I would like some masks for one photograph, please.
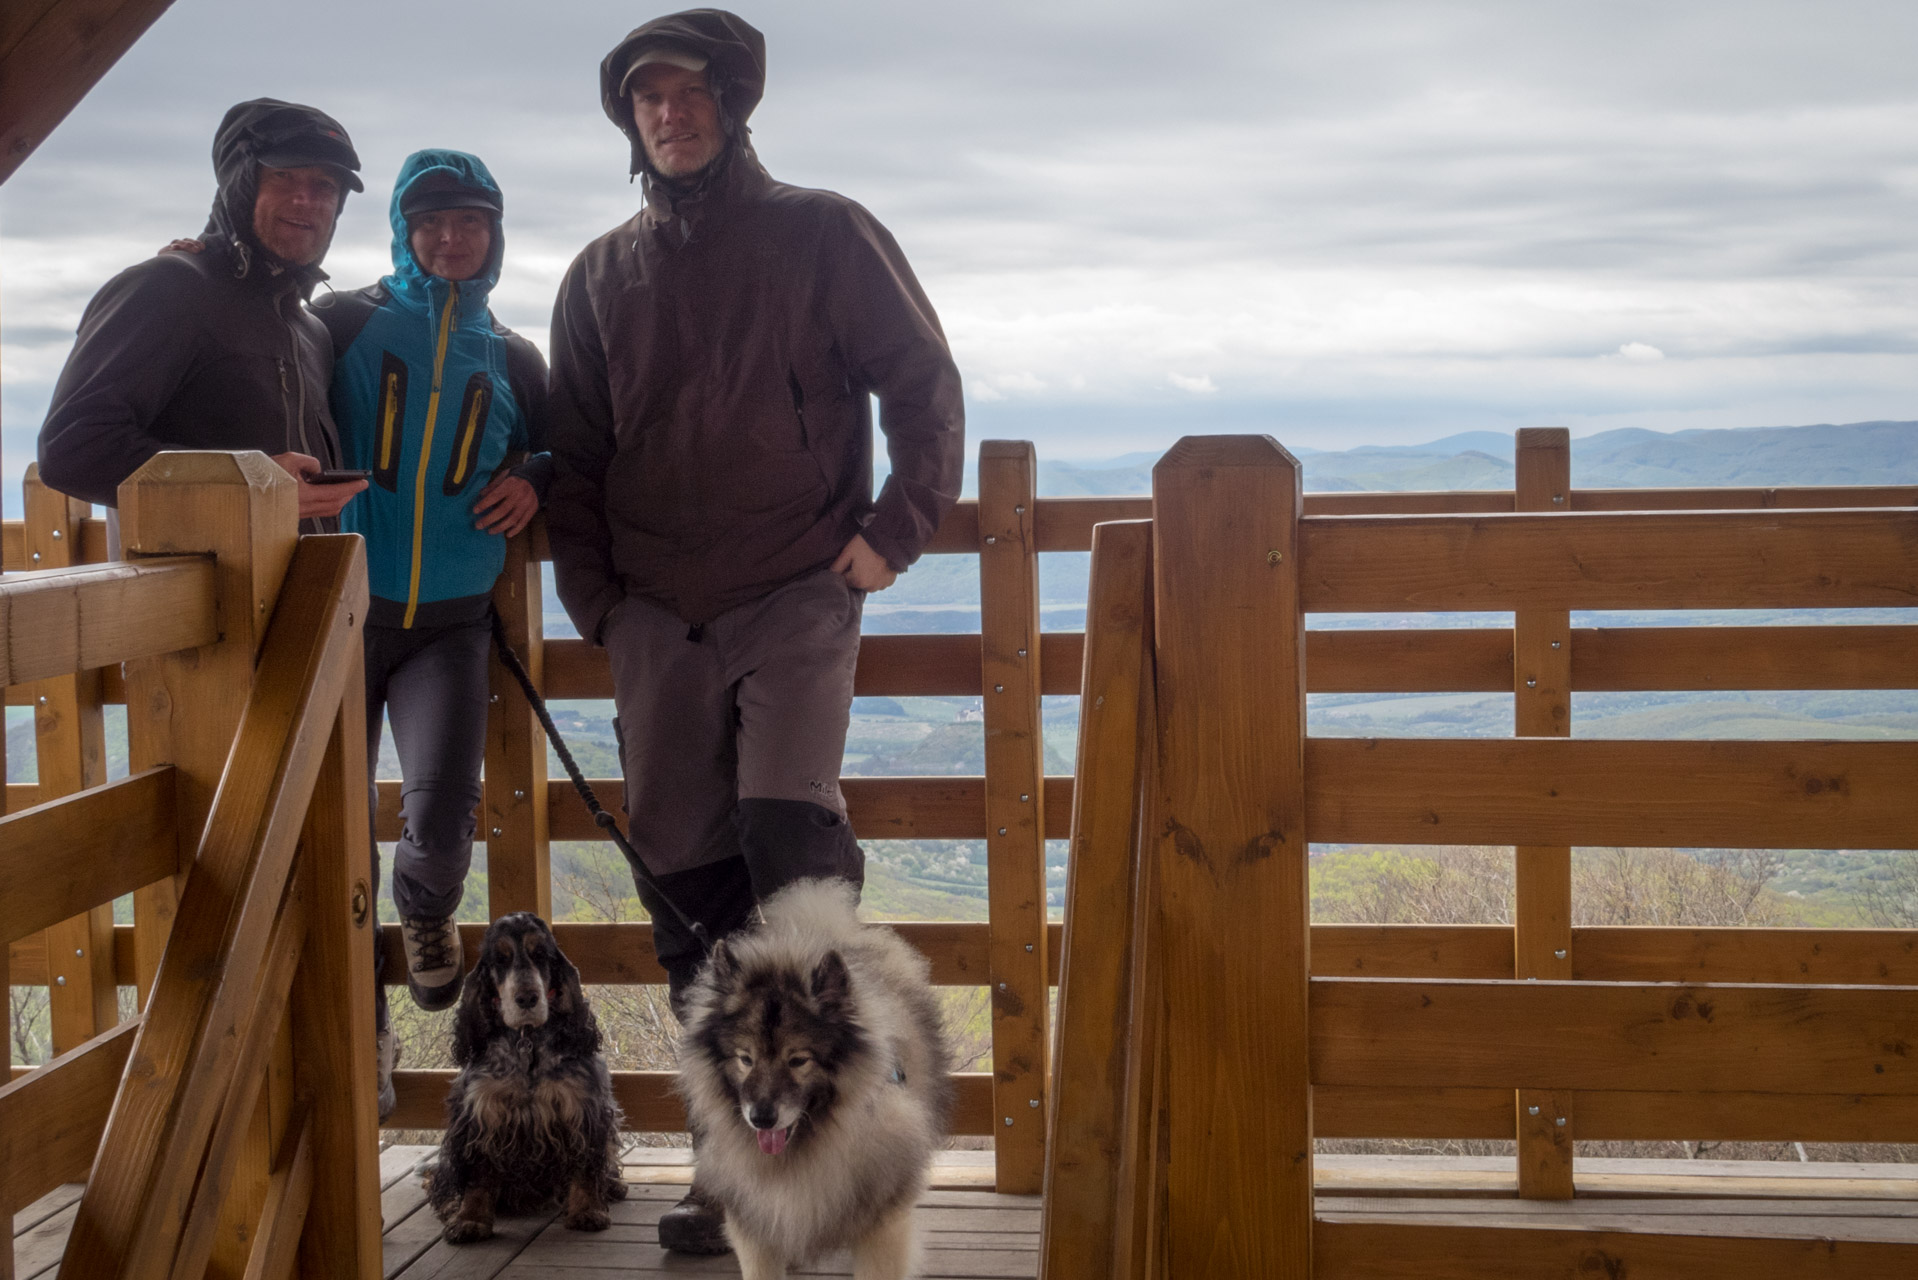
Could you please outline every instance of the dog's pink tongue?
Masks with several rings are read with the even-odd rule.
[[[776,1155],[783,1153],[788,1141],[788,1130],[784,1128],[755,1130],[759,1147],[763,1154]]]

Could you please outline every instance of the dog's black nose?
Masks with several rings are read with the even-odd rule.
[[[776,1126],[778,1115],[777,1108],[769,1103],[756,1103],[749,1109],[749,1121],[755,1129],[769,1129]]]
[[[537,993],[530,993],[522,991],[515,995],[515,1005],[524,1010],[532,1009],[537,1005],[539,997]]]

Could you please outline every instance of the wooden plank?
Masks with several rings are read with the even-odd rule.
[[[1300,481],[1298,463],[1267,436],[1183,438],[1154,468],[1154,583],[1158,712],[1158,861],[1167,1006],[1169,1134],[1167,1236],[1173,1274],[1300,1280],[1311,1275],[1312,1138],[1306,1049],[1309,906],[1304,788],[1304,638],[1298,591]]]
[[[1120,1175],[1126,1119],[1128,1054],[1132,1025],[1135,920],[1136,898],[1141,846],[1141,788],[1152,728],[1144,718],[1144,687],[1150,680],[1150,524],[1137,522],[1103,524],[1095,532],[1087,611],[1088,644],[1077,755],[1078,777],[1067,887],[1050,1131],[1048,1135],[1040,1271],[1042,1277],[1112,1276],[1119,1215]]]
[[[219,632],[214,608],[215,567],[204,558],[176,557],[135,564],[51,566],[44,572],[11,576],[0,589],[0,683],[16,685],[49,677],[93,670],[130,660],[197,647],[217,640]]]
[[[181,860],[174,803],[175,781],[171,767],[149,769],[120,780],[0,818],[0,919],[6,932],[36,932],[176,872]],[[104,950],[111,956],[110,939]]]
[[[630,1132],[684,1133],[686,1129],[684,1109],[674,1088],[676,1073],[663,1071],[612,1071],[611,1075],[615,1096],[625,1116],[625,1129]],[[388,1129],[435,1130],[444,1126],[444,1100],[455,1073],[449,1070],[401,1070],[393,1073],[397,1104],[386,1123]],[[955,1105],[949,1134],[956,1136],[994,1136],[998,1125],[991,1073],[954,1073]]]
[[[1566,844],[1522,845],[1514,849],[1514,976],[1519,979],[1569,979],[1572,975],[1572,917],[1571,850]],[[1570,613],[1565,609],[1521,608],[1515,612],[1513,634],[1514,733],[1521,737],[1569,738],[1572,697]],[[1570,1200],[1573,1195],[1573,1150],[1569,1093],[1522,1089],[1515,1095],[1520,1196],[1529,1199]],[[1525,428],[1516,433],[1515,508],[1521,512],[1566,512],[1570,487],[1570,438],[1565,428]]]
[[[1093,548],[1096,525],[1106,522],[1145,520],[1151,517],[1152,501],[1149,495],[1132,496],[1101,496],[1041,498],[1036,501],[1035,535],[1039,552],[1084,552]]]
[[[1918,988],[1815,987],[1315,978],[1311,983],[1311,1059],[1314,1084],[1389,1086],[1496,1086],[1552,1089],[1751,1090],[1780,1093],[1918,1094],[1918,1055],[1910,1042],[1918,1020]]]
[[[988,833],[985,780],[977,776],[924,775],[903,777],[847,777],[841,780],[851,821],[862,839],[984,839]],[[553,840],[606,840],[567,781],[548,782],[550,833]],[[1046,777],[1043,801],[1046,839],[1063,839],[1069,837],[1072,779],[1068,774]],[[399,794],[397,781],[380,782],[380,810],[376,827],[382,840],[394,839],[398,829]],[[588,779],[589,784],[603,804],[617,806],[621,790],[616,779]]]
[[[1314,693],[1393,692],[1500,692],[1511,688],[1514,659],[1512,631],[1503,627],[1437,630],[1313,629],[1306,631],[1307,690]]]
[[[998,1191],[1013,1193],[1039,1192],[1044,1179],[1050,1037],[1046,934],[1047,900],[1045,860],[1046,816],[1039,640],[1038,553],[1035,530],[1036,455],[1029,442],[987,441],[981,444],[979,508],[986,829],[990,914],[990,967],[995,1105],[1003,1125],[994,1133]],[[855,821],[855,829],[868,837],[879,833]]]
[[[1514,509],[1512,492],[1493,491],[1320,492],[1304,494],[1303,512],[1307,515],[1410,515],[1508,513]]]
[[[1908,1272],[1918,1251],[1908,1244],[1834,1240],[1817,1237],[1765,1239],[1627,1231],[1593,1231],[1417,1224],[1383,1221],[1318,1222],[1314,1230],[1317,1280],[1576,1280],[1598,1276],[1650,1280],[1876,1280]]]
[[[117,1087],[137,1031],[137,1019],[111,1029],[25,1077],[0,1086],[0,1206],[26,1205],[60,1185],[84,1179],[91,1164]]]
[[[255,1225],[246,1148],[268,1080],[270,1061],[311,917],[312,905],[296,868],[286,883],[270,931],[261,968],[250,973],[234,975],[235,983],[251,986],[250,1009],[234,1030],[239,1039],[230,1086],[225,1090],[172,1258],[169,1275],[175,1280],[197,1280],[207,1273],[222,1228],[237,1225],[250,1236]],[[263,1210],[272,1174],[268,1168],[257,1198]]]
[[[289,1127],[288,1138],[276,1163],[255,1243],[242,1280],[277,1280],[291,1274],[297,1260],[314,1186],[314,1137],[311,1113],[304,1113]],[[357,1274],[377,1276],[378,1272],[361,1272]]]
[[[1918,486],[1858,486],[1646,488],[1604,488],[1572,490],[1571,508],[1582,511],[1635,511],[1902,507],[1918,506]]]
[[[1661,1140],[1725,1141],[1918,1142],[1918,1097],[1851,1094],[1768,1094],[1745,1091],[1702,1093],[1602,1090],[1577,1093],[1580,1137],[1616,1141]]]
[[[172,0],[62,0],[22,33],[0,65],[0,183],[10,177],[52,130],[170,4]]]
[[[302,1276],[379,1275],[380,1237],[378,1124],[374,1074],[375,1042],[371,932],[375,927],[368,838],[363,650],[348,653],[349,670],[306,818],[301,866],[315,910],[291,994],[297,1089],[311,1109],[313,1188],[305,1230],[299,1233]],[[388,972],[404,976],[404,965],[388,964]],[[477,955],[477,937],[467,955]]]
[[[0,572],[12,573],[36,568],[26,552],[24,522],[19,520],[7,520],[0,527]],[[97,516],[81,520],[79,527],[80,562],[88,565],[109,561],[106,520]]]
[[[270,919],[277,906],[354,654],[360,645],[366,598],[365,567],[357,536],[324,535],[302,538],[263,649],[258,674],[163,960],[125,1087],[117,1100],[62,1269],[88,1275],[153,1274],[169,1264],[193,1181],[234,1067],[237,1028],[249,995],[223,975],[256,971],[264,961]]]
[[[548,822],[547,749],[542,728],[517,683],[494,652],[488,662],[491,703],[487,720],[483,797],[480,813],[480,835],[487,843],[488,913],[493,919],[513,911],[531,911],[543,919],[552,918]],[[536,687],[543,687],[540,563],[530,555],[529,539],[522,535],[507,541],[505,566],[493,590],[493,606],[504,624],[507,641],[515,649]]]
[[[1126,1053],[1113,1280],[1156,1280],[1170,1273],[1168,1222],[1170,1139],[1168,1012],[1161,919],[1161,864],[1151,845],[1152,834],[1162,827],[1164,790],[1160,783],[1155,731],[1159,721],[1155,678],[1142,683],[1140,714],[1154,735],[1146,742],[1141,771],[1140,851],[1134,884],[1127,1019],[1131,1034]]]
[[[955,503],[925,548],[925,554],[977,554],[979,546],[978,502],[972,499],[962,499]]]
[[[0,12],[0,60],[10,53],[25,33],[31,29],[60,0],[15,0]]]
[[[44,801],[77,793],[107,781],[105,730],[99,678],[77,659],[69,670],[56,669],[27,687],[33,698],[37,797]],[[51,1048],[56,1055],[84,1043],[118,1022],[117,995],[112,982],[110,941],[113,921],[110,900],[96,897],[70,918],[50,923],[44,938],[45,953],[54,971],[48,997]],[[89,505],[54,492],[39,482],[37,465],[29,465],[23,483],[26,543],[30,559],[56,577],[70,577],[77,553],[76,524],[90,512]],[[52,601],[77,605],[76,593],[43,590],[45,577],[33,574],[5,593],[3,631],[18,638],[24,665],[30,667],[40,645],[62,651],[71,640],[76,654],[82,650],[78,609],[71,618],[42,606]],[[28,673],[14,669],[6,679],[28,678]]]
[[[1896,689],[1918,686],[1918,627],[1855,625],[1849,626],[1667,627],[1587,628],[1573,633],[1572,687],[1593,691],[1642,690]]]
[[[214,558],[221,641],[200,649],[127,663],[129,766],[136,771],[163,764],[176,764],[176,807],[181,831],[198,834],[203,828],[253,681],[254,665],[297,538],[297,489],[283,470],[258,453],[164,452],[150,459],[121,486],[119,506],[125,557],[130,561],[181,555]],[[140,1003],[146,1004],[177,906],[178,879],[154,884],[135,894],[136,970]],[[195,835],[188,835],[181,848],[192,849]]]
[[[1574,929],[1574,977],[1607,981],[1650,982],[1659,981],[1918,986],[1918,931],[1845,929],[1581,927]]]
[[[1512,929],[1499,925],[1432,925],[1316,924],[1311,930],[1311,963],[1313,976],[1385,977],[1511,978],[1513,974]]]
[[[1901,607],[1918,602],[1918,509],[1881,510],[1523,514],[1462,517],[1312,517],[1301,526],[1302,591],[1307,609],[1340,612],[1561,608],[1586,610]]]
[[[1317,1084],[1313,1090],[1314,1132],[1320,1138],[1456,1139],[1471,1138],[1513,1140],[1516,1134],[1513,1090],[1481,1087],[1385,1087]]]
[[[1500,844],[1787,848],[1908,848],[1918,827],[1918,743],[1589,740],[1434,740],[1313,738],[1306,745],[1306,790],[1311,840],[1332,843]]]

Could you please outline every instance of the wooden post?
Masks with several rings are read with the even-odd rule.
[[[1155,728],[1144,719],[1150,680],[1150,524],[1136,521],[1100,524],[1094,529],[1071,845],[1058,1006],[1059,1040],[1055,1056],[1040,1254],[1041,1280],[1102,1279],[1118,1274],[1114,1261],[1129,1251],[1118,1234],[1126,1148],[1128,1067],[1133,1047],[1136,914],[1157,910],[1151,899],[1139,899],[1140,821],[1144,765]]]
[[[1001,1193],[1041,1192],[1044,1178],[1049,1035],[1042,731],[1038,594],[1038,555],[1035,527],[1036,454],[1030,442],[988,441],[981,444],[979,512],[985,771],[989,890],[996,1186]]]
[[[125,559],[174,554],[208,554],[218,563],[221,639],[216,645],[126,664],[130,768],[135,772],[168,762],[177,766],[177,812],[186,850],[196,846],[251,687],[255,659],[297,539],[297,492],[289,476],[263,455],[172,451],[154,456],[120,487],[122,550]],[[135,894],[135,963],[140,1003],[144,1008],[177,907],[178,878]]]
[[[1514,973],[1516,979],[1560,980],[1572,978],[1570,847],[1561,846],[1521,846],[1515,852]],[[1515,732],[1520,737],[1565,737],[1570,735],[1570,615],[1566,609],[1520,609],[1515,612],[1514,637]],[[1569,1091],[1520,1089],[1515,1098],[1520,1194],[1524,1198],[1569,1199],[1573,1196],[1573,1098]],[[1517,431],[1515,509],[1522,512],[1564,512],[1570,509],[1569,430],[1562,428],[1529,428]]]
[[[309,1109],[313,1192],[299,1246],[301,1277],[380,1276],[381,1237],[373,1002],[373,907],[376,889],[369,881],[370,871],[363,652],[356,655],[308,813],[303,839],[300,872],[305,877],[312,918],[292,990],[297,1094]]]
[[[116,1025],[118,1014],[112,955],[113,906],[109,902],[46,930],[42,936],[46,955],[52,1053],[57,1057]],[[106,782],[105,741],[100,672],[90,671],[54,677],[26,687],[33,700],[38,781],[37,800],[42,803]],[[36,569],[66,568],[81,562],[78,524],[90,514],[90,505],[48,489],[38,478],[37,464],[29,464],[24,480],[25,542],[29,564]]]
[[[1302,483],[1297,461],[1267,436],[1186,437],[1154,467],[1154,592],[1158,712],[1158,842],[1166,1025],[1168,1130],[1167,1239],[1171,1275],[1182,1280],[1308,1280],[1312,1274],[1313,1158],[1308,1038],[1309,906],[1304,796],[1304,649],[1297,546]]]
[[[547,757],[543,732],[520,687],[494,653],[489,665],[490,705],[488,716],[480,836],[486,843],[490,917],[516,911],[532,911],[543,919],[551,920],[550,856],[547,817]],[[543,652],[541,572],[530,531],[524,531],[507,543],[505,567],[493,591],[494,606],[504,623],[507,636],[537,686],[543,687]]]

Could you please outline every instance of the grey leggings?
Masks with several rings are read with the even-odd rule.
[[[441,627],[402,629],[369,625],[365,631],[367,722],[369,766],[376,760],[383,712],[389,715],[402,773],[402,826],[394,857],[393,898],[403,918],[434,918],[452,915],[460,904],[470,861],[480,799],[488,701],[487,667],[491,644],[490,619]]]

